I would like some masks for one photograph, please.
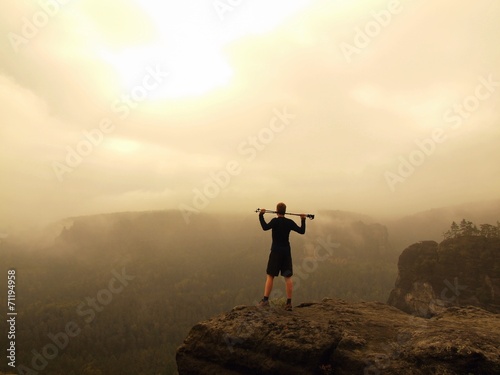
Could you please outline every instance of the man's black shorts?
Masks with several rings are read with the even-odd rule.
[[[291,253],[290,251],[279,251],[275,250],[270,252],[266,273],[272,276],[279,276],[280,272],[282,276],[287,277],[291,277],[293,274],[293,269]]]

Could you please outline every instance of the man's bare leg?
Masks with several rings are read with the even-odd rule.
[[[267,275],[265,286],[264,296],[268,298],[269,297],[272,290],[273,286],[274,277],[270,275]]]
[[[263,307],[269,307],[269,302],[268,300],[273,287],[273,285],[274,277],[270,275],[267,275],[266,280],[263,299],[259,302],[258,306]]]
[[[286,291],[287,299],[291,300],[292,298],[293,286],[292,277],[285,277]]]

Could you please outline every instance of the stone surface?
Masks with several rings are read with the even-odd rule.
[[[251,306],[238,306],[231,311],[195,325],[176,354],[179,375],[212,374],[393,374],[500,374],[500,316],[476,307],[451,307],[428,319],[409,315],[394,307],[378,302],[347,303],[341,300],[326,299],[321,302],[302,304],[289,313],[280,308],[265,309]]]

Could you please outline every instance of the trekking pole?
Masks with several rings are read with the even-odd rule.
[[[314,219],[315,215],[313,214],[305,214],[306,217],[312,220]],[[300,216],[301,214],[286,212],[285,215],[289,215]],[[269,210],[268,211],[266,208],[265,213],[277,213],[277,211]],[[260,212],[260,208],[257,208],[255,212]]]

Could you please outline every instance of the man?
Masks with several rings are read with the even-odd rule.
[[[280,274],[285,277],[287,300],[285,310],[292,311],[292,297],[293,285],[292,281],[293,269],[290,244],[289,239],[289,235],[292,230],[300,234],[304,234],[306,229],[305,221],[306,215],[300,214],[301,224],[300,228],[292,219],[285,218],[286,206],[283,202],[277,203],[277,217],[272,219],[268,224],[264,218],[265,209],[261,209],[259,215],[259,220],[263,230],[266,231],[272,228],[272,244],[266,271],[267,275],[263,299],[260,301],[259,306],[264,307],[269,306],[269,296],[272,290],[274,278]]]

